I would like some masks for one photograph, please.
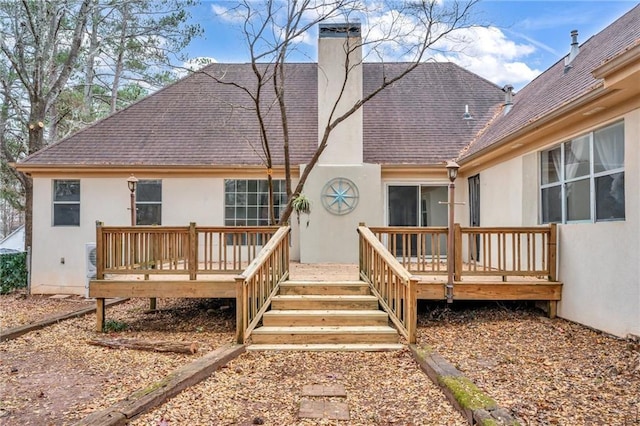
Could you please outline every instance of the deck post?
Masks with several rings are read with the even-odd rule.
[[[244,296],[244,277],[236,277],[236,342],[239,344],[244,344],[245,337],[244,334],[246,325],[244,323],[244,313],[245,309]]]
[[[547,257],[549,273],[548,277],[549,281],[557,281],[557,224],[553,223],[549,225],[550,227],[548,243],[547,252]]]
[[[189,226],[189,247],[188,251],[189,261],[189,280],[197,280],[198,260],[198,254],[197,250],[198,246],[198,237],[195,222],[191,222]]]
[[[417,340],[417,291],[418,279],[415,277],[411,277],[409,280],[409,299],[408,303],[409,313],[409,317],[407,323],[407,327],[409,344],[415,344]]]
[[[461,227],[459,223],[454,223],[454,249],[453,247],[455,263],[454,261],[454,281],[460,281],[461,279],[463,263],[462,237]]]
[[[104,245],[103,234],[102,230],[103,222],[99,221],[96,221],[96,279],[100,280],[104,279],[104,255],[103,250]]]
[[[105,316],[105,298],[96,298],[96,331],[101,333],[104,332]]]
[[[357,232],[359,236],[359,276],[361,276],[361,274],[364,269],[364,254],[363,239],[358,229]],[[364,227],[366,226],[365,222],[359,222],[359,227]]]

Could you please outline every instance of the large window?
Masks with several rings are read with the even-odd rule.
[[[241,179],[237,180],[225,180],[225,226],[264,226],[269,225],[269,197],[268,184],[267,180],[250,180]],[[287,202],[286,189],[284,180],[273,180],[275,222],[279,219],[280,214]]]
[[[161,180],[140,180],[137,185],[136,192],[136,225],[161,225],[162,201],[162,184]]]
[[[541,219],[542,223],[561,222],[623,220],[625,216],[624,173],[624,123],[620,122],[581,136],[541,153]]]
[[[80,180],[53,180],[53,226],[80,226]]]

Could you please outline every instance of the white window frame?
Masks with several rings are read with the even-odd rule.
[[[78,179],[54,179],[52,182],[52,211],[51,222],[52,226],[57,227],[79,227],[81,222],[80,218],[81,210],[81,181]],[[55,207],[59,205],[78,205],[78,218],[77,223],[71,224],[56,224],[56,211]],[[78,200],[68,201],[70,200],[56,200],[57,186],[59,182],[72,182],[77,183],[79,191],[78,192]]]
[[[549,148],[541,151],[538,156],[539,162],[538,171],[539,175],[539,223],[543,224],[554,223],[550,221],[544,221],[543,202],[542,190],[560,186],[561,194],[561,211],[562,217],[560,223],[564,224],[571,223],[589,223],[613,221],[622,221],[626,220],[626,212],[622,218],[604,219],[598,220],[596,210],[596,179],[600,177],[624,173],[624,158],[622,167],[599,172],[595,172],[594,151],[595,133],[601,130],[616,126],[621,126],[623,133],[623,144],[624,142],[624,121],[617,121],[584,134],[579,135],[571,139]],[[567,215],[567,195],[566,191],[567,185],[577,181],[589,180],[589,189],[590,215],[589,219],[581,220],[568,220]],[[565,175],[566,162],[565,149],[568,144],[586,136],[588,137],[589,157],[589,174],[567,179]],[[550,183],[543,183],[542,168],[542,162],[543,154],[558,148],[559,146],[561,150],[560,176],[557,181]]]
[[[268,188],[265,192],[260,190],[260,182],[267,182],[267,179],[245,179],[240,178],[236,179],[224,179],[224,220],[225,226],[268,226],[270,217],[265,218],[260,216],[259,204],[254,205],[247,203],[249,194],[256,194],[258,201],[261,195],[269,195]],[[274,179],[274,183],[279,181],[280,191],[274,190],[274,207],[278,216],[274,219],[277,223],[280,214],[286,205],[286,188],[284,179]],[[238,196],[237,184],[240,180],[246,182],[246,190],[242,193],[246,196],[244,206],[236,202],[229,206],[227,195],[227,182],[235,181],[235,189],[233,193],[233,198],[237,200]],[[244,208],[245,212],[249,212],[249,207],[255,207],[258,214],[254,217],[249,217],[246,213],[244,219],[237,215],[237,208]],[[255,192],[249,190],[249,182],[256,182],[257,188]],[[256,221],[257,225],[238,224],[238,222],[246,221],[248,220]],[[234,208],[234,217],[228,217],[227,213],[228,208]],[[285,203],[279,202],[282,196],[284,196]]]
[[[136,191],[136,225],[162,225],[162,180],[158,179],[140,179],[138,183]],[[139,219],[137,215],[140,210],[139,207],[143,205],[156,205],[160,207],[160,217],[157,223],[153,223],[145,224],[140,223]],[[149,183],[159,183],[160,187],[160,199],[158,200],[147,201],[145,200],[143,201],[139,200],[139,188],[141,184],[147,184]]]

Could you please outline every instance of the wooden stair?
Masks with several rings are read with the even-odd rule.
[[[388,315],[379,308],[377,298],[371,294],[367,284],[359,281],[320,282],[316,281],[288,281],[281,285],[279,294],[272,299],[271,309],[264,314],[261,327],[256,328],[251,335],[252,344],[248,346],[247,350],[290,350],[343,351],[353,350],[366,351],[395,350],[402,348],[397,331],[389,325]]]

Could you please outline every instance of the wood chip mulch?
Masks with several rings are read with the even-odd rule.
[[[640,425],[640,350],[639,343],[615,338],[560,319],[549,320],[541,312],[521,304],[454,305],[450,307],[440,304],[420,304],[418,344],[431,346],[525,425]],[[95,332],[95,314],[69,320],[0,344],[0,425],[70,425],[94,411],[104,409],[139,389],[154,383],[181,366],[235,339],[235,309],[229,300],[158,299],[158,312],[146,313],[149,299],[135,299],[107,309],[107,319],[128,328],[109,335],[114,337],[199,343],[199,351],[192,355],[105,348],[89,345],[86,341],[103,335]],[[246,353],[203,382],[188,389],[132,424],[136,425],[231,424],[337,424],[336,420],[297,419],[304,384],[344,384],[348,396],[338,399],[348,404],[351,420],[339,424],[456,425],[465,423],[405,351],[380,353]],[[32,322],[47,308],[35,309],[28,299],[0,295],[0,312],[4,318],[23,318],[19,323]],[[40,305],[56,304],[61,301],[45,299]]]
[[[463,417],[451,407],[439,389],[417,368],[409,350],[372,353],[356,352],[247,352],[201,383],[186,390],[160,407],[130,423],[134,426],[166,424],[171,425],[249,425],[254,424],[277,425],[333,425],[337,424],[364,425],[466,425]],[[326,397],[320,400],[348,403],[350,420],[346,421],[298,418],[301,401],[310,397],[302,395],[305,385],[344,385],[347,397]]]
[[[616,338],[563,319],[548,319],[540,311],[528,308],[521,304],[492,304],[477,306],[462,306],[454,304],[452,309],[437,307],[419,315],[418,343],[430,346],[505,408],[509,409],[525,425],[640,425],[640,345],[636,342]]]
[[[95,314],[64,321],[41,330],[31,332],[16,339],[0,343],[0,374],[2,381],[0,388],[0,425],[61,425],[72,424],[94,411],[105,409],[138,389],[155,383],[179,367],[188,363],[218,347],[233,341],[235,312],[223,301],[192,299],[158,299],[159,312],[147,313],[149,299],[134,299],[107,309],[107,320],[128,327],[124,331],[107,334],[113,337],[124,337],[148,340],[172,340],[176,342],[199,342],[199,352],[191,355],[105,348],[89,345],[88,340],[106,335],[95,332]],[[0,299],[0,310],[4,313],[8,306],[19,316],[28,317],[31,306],[28,302],[22,310],[3,295]]]

